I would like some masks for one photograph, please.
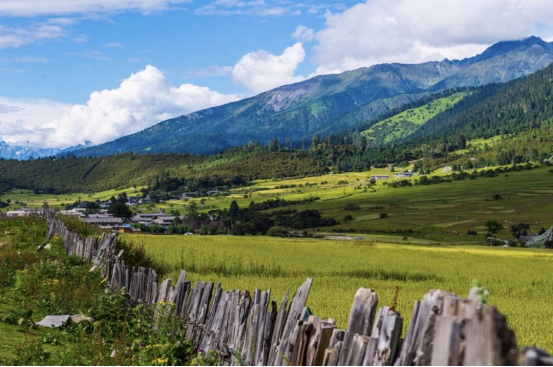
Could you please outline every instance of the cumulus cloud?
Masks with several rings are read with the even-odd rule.
[[[69,105],[48,100],[18,100],[0,97],[0,139],[8,143],[15,145],[33,145],[41,142],[43,138],[40,125],[46,121],[51,121],[70,111],[71,106]]]
[[[245,55],[237,62],[232,71],[232,79],[234,83],[241,84],[245,86],[255,93],[259,93],[282,85],[289,84],[301,81],[306,78],[294,74],[298,66],[305,58],[305,52],[301,43],[299,42],[285,49],[281,55],[274,55],[266,51],[262,50],[251,52]]]
[[[97,144],[112,140],[122,136],[140,131],[163,120],[210,107],[227,103],[239,99],[238,95],[225,95],[209,89],[191,84],[183,84],[177,87],[173,86],[160,70],[152,66],[148,66],[143,70],[134,74],[122,82],[118,88],[93,92],[86,104],[71,106],[64,105],[56,106],[51,103],[33,104],[6,104],[5,113],[0,115],[0,139],[15,144],[30,143],[34,146],[48,148],[62,148],[83,143],[87,141]],[[41,117],[40,111],[46,111],[49,113]]]
[[[318,43],[314,48],[314,60],[318,66],[317,73],[337,72],[380,63],[391,62],[415,63],[446,58],[461,58],[473,55],[484,50],[488,46],[498,41],[524,38],[533,34],[549,38],[552,34],[540,34],[540,29],[544,29],[543,25],[553,25],[553,7],[549,0],[447,0],[368,0],[339,13],[326,12],[326,27],[314,35]]]
[[[106,13],[130,10],[134,11],[149,12],[163,10],[167,9],[170,5],[188,3],[193,0],[80,0],[76,1],[58,0],[2,0],[0,3],[0,15],[9,16],[30,16],[51,15],[72,14],[95,13]]]

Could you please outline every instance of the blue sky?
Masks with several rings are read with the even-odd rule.
[[[1,50],[0,67],[0,95],[15,98],[45,98],[68,103],[84,103],[92,91],[115,87],[132,73],[140,71],[148,64],[158,67],[175,85],[187,82],[210,87],[223,93],[249,93],[246,87],[231,82],[227,75],[221,75],[223,66],[232,66],[246,53],[262,49],[274,54],[279,54],[294,42],[292,35],[299,24],[314,28],[321,28],[324,24],[326,11],[340,11],[358,2],[354,1],[335,2],[317,0],[294,5],[290,2],[273,2],[261,7],[251,6],[247,9],[214,5],[206,10],[210,2],[200,1],[181,4],[169,4],[165,10],[131,9],[120,11],[60,14],[29,16],[3,16],[0,21],[3,27],[27,29],[41,25],[48,24],[61,28],[53,32],[52,38],[35,38],[18,47],[5,47]],[[309,74],[314,68],[308,59],[298,69],[299,74]],[[273,9],[276,15],[264,15]]]
[[[385,62],[413,63],[473,56],[495,42],[537,35],[553,42],[553,8],[548,0],[446,0],[300,0],[0,0],[0,139],[14,145],[61,148],[89,141],[97,144],[146,128],[164,119],[229,102],[320,74],[334,73]]]

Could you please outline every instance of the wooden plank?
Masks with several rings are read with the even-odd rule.
[[[508,328],[505,316],[499,314],[494,307],[489,306],[480,314],[476,314],[466,322],[464,330],[466,342],[463,363],[465,365],[515,365],[518,361],[518,352],[514,333]]]
[[[330,344],[330,340],[333,334],[334,330],[336,330],[336,325],[328,323],[322,323],[320,337],[318,341],[316,348],[315,359],[309,363],[315,366],[319,366],[323,365],[324,358],[325,352]]]
[[[324,357],[323,364],[325,366],[337,366],[341,352],[342,345],[343,341],[338,341],[333,347],[326,349]]]
[[[389,309],[383,318],[382,325],[374,360],[373,365],[380,366],[388,366],[393,365],[395,361],[402,329],[403,321],[400,315]]]
[[[355,334],[367,336],[370,334],[374,317],[378,303],[378,298],[375,292],[370,289],[360,288],[356,293],[350,314],[348,325],[340,353],[340,357],[338,363],[340,365],[345,365],[349,364],[350,348]]]
[[[300,318],[306,303],[307,298],[312,284],[312,279],[308,278],[298,289],[293,299],[287,312],[286,319],[282,333],[282,338],[281,336],[279,354],[275,356],[275,360],[274,363],[281,365],[284,361],[282,356],[286,356],[288,359],[291,353],[287,350],[291,333]]]
[[[287,311],[286,307],[289,299],[289,294],[290,293],[286,292],[280,305],[279,311],[276,319],[271,340],[271,349],[268,364],[272,366],[277,364],[276,358],[280,350],[280,341],[285,322],[286,322]]]

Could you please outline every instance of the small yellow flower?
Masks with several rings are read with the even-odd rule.
[[[164,364],[168,362],[168,358],[162,359],[163,358],[159,358],[155,361],[157,361],[157,363],[162,364]]]
[[[103,278],[101,282],[101,284],[103,284],[107,282],[107,278]]]
[[[60,280],[56,279],[55,278],[52,282],[52,284],[59,284],[60,282]]]

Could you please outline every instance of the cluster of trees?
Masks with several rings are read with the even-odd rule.
[[[247,208],[240,208],[236,201],[231,202],[229,208],[218,212],[220,216],[220,221],[228,230],[232,229],[232,234],[241,235],[249,234],[253,235],[260,234],[266,234],[272,228],[276,226],[295,230],[327,226],[332,226],[339,223],[333,218],[323,218],[318,210],[307,210],[299,211],[291,209],[274,211],[270,214],[261,211],[277,208],[300,204],[317,199],[313,198],[300,201],[270,200],[264,202],[258,203],[251,202]]]

